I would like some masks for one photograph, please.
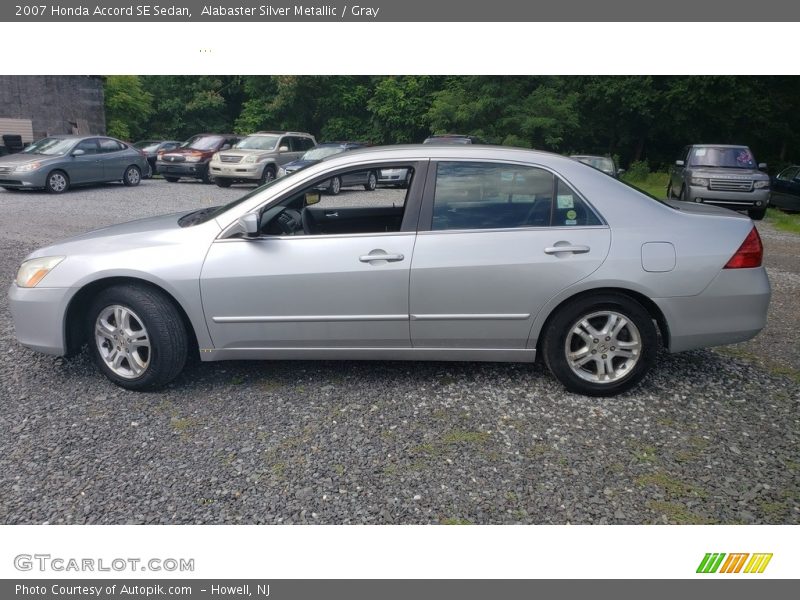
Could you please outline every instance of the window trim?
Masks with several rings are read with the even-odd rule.
[[[548,230],[581,229],[590,228],[608,228],[608,223],[602,215],[592,204],[580,190],[564,176],[547,165],[511,160],[465,158],[459,157],[450,159],[431,159],[428,169],[418,226],[418,232],[446,233],[451,232],[463,233],[470,232],[533,230],[537,231]],[[439,163],[452,163],[454,162],[478,163],[520,166],[545,170],[553,175],[553,198],[551,202],[551,213],[550,222],[552,223],[553,206],[558,178],[567,184],[578,197],[595,216],[601,224],[595,225],[563,225],[549,225],[545,227],[519,227],[475,229],[477,228],[437,230],[432,229],[434,200],[438,167]]]

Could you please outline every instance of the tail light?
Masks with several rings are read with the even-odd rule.
[[[726,264],[724,269],[752,268],[761,266],[763,257],[763,246],[756,227],[753,227],[739,248]]]

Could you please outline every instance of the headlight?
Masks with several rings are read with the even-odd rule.
[[[691,185],[706,187],[708,187],[709,182],[708,178],[696,177],[691,177]]]
[[[769,187],[769,181],[765,180],[754,181],[754,189],[761,189]]]
[[[247,163],[253,163],[257,162],[257,157],[254,155],[247,155],[242,162]]]
[[[31,259],[23,262],[19,269],[16,280],[16,284],[20,287],[25,288],[33,288],[56,266],[65,259],[64,255]]]
[[[217,162],[221,161],[220,160],[220,154],[219,152],[215,152],[212,157],[212,161]]]
[[[202,160],[202,156],[200,155],[188,155],[186,158],[186,162],[194,163],[198,162]]]
[[[29,172],[37,169],[42,166],[42,162],[32,162],[19,166],[14,169],[15,172]]]

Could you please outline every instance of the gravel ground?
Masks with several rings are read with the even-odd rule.
[[[797,316],[800,302],[800,237],[779,233],[760,223],[774,294],[768,329],[753,341],[738,346],[659,357],[659,365],[641,388],[614,399],[594,399],[568,394],[539,365],[376,362],[253,362],[191,365],[173,385],[157,393],[139,394],[121,390],[96,373],[85,353],[69,361],[33,353],[15,344],[5,293],[0,301],[0,523],[800,523],[799,471],[800,329]],[[21,259],[36,246],[91,228],[138,217],[219,203],[239,196],[245,188],[220,189],[193,183],[168,184],[153,179],[132,190],[111,184],[55,197],[36,193],[14,194],[0,191],[0,281],[10,282]]]

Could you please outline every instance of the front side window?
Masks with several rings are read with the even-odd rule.
[[[581,226],[601,225],[600,220],[571,187],[550,172],[540,168],[496,163],[444,162],[438,164],[435,187],[432,226],[432,230],[448,230],[499,229],[526,227]]]
[[[81,150],[85,154],[98,154],[98,144],[96,139],[88,139],[80,142],[75,148],[75,150]]]
[[[790,181],[795,178],[797,174],[799,169],[796,167],[789,167],[780,173],[776,178],[783,181]]]

